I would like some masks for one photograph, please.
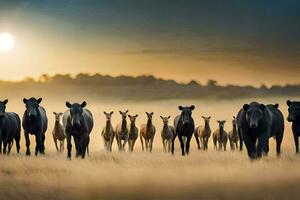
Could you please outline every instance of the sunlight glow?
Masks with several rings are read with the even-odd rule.
[[[0,33],[0,52],[7,52],[13,50],[15,46],[15,39],[13,35],[9,33],[3,32],[5,33]]]

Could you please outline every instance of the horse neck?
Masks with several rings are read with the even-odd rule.
[[[150,119],[148,119],[147,124],[147,130],[148,130],[152,128],[152,120]]]
[[[233,125],[233,134],[237,134],[237,125],[235,125],[237,124]]]
[[[166,133],[167,132],[169,128],[167,123],[164,123],[163,128],[163,132]]]
[[[210,130],[210,127],[209,122],[205,121],[204,131],[205,130]]]
[[[59,129],[61,127],[60,120],[55,120],[55,129]]]
[[[220,135],[221,137],[224,133],[224,127],[219,127]]]
[[[136,126],[134,125],[136,124],[131,122],[130,125],[130,132],[132,132],[135,128]]]
[[[0,121],[0,132],[5,125],[6,121],[6,120],[4,116]]]
[[[127,127],[127,123],[126,119],[122,119],[121,130],[125,130]]]
[[[106,123],[106,132],[110,131],[111,125],[111,120],[107,120]]]

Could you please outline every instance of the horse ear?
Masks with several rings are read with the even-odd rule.
[[[203,119],[206,119],[204,118],[206,117],[202,116]]]
[[[171,115],[170,117],[169,115],[167,119],[170,119]]]
[[[106,115],[107,113],[104,111],[103,113]]]
[[[220,123],[219,119],[218,121],[217,119],[217,123]]]
[[[209,116],[208,119],[211,119],[211,116]]]
[[[233,115],[233,119],[236,119],[235,115],[234,117]]]
[[[164,117],[160,116],[161,119],[164,119],[162,118]]]
[[[6,99],[3,101],[3,105],[4,103],[5,105],[8,103],[8,99]]]
[[[126,115],[129,111],[130,110],[126,110],[125,114],[126,112]]]
[[[135,117],[138,117],[138,114],[136,114]]]
[[[63,115],[62,111],[61,113],[60,111],[59,115]]]
[[[274,106],[275,108],[279,108],[279,104],[277,102]]]
[[[69,108],[71,108],[71,106],[72,106],[70,102],[66,102],[66,106]]]
[[[119,112],[122,116],[122,112],[120,111]]]
[[[28,100],[25,98],[23,98],[23,103],[26,104]]]
[[[110,114],[111,115],[115,112],[111,111]]]
[[[84,108],[87,104],[84,100],[81,104],[81,107]]]
[[[183,110],[183,107],[181,106],[177,107],[180,109],[178,110]]]
[[[292,101],[288,100],[287,99],[287,104],[289,107],[292,103]]]
[[[260,104],[260,106],[259,106],[261,110],[263,110],[264,111],[266,107],[264,104]]]
[[[129,115],[127,116],[130,118],[133,116]]]
[[[54,112],[52,113],[55,115],[58,113]]]
[[[245,111],[247,111],[250,106],[248,104],[244,104],[243,109]]]
[[[191,108],[189,109],[194,110],[195,108],[195,106],[193,105],[189,107]]]
[[[151,112],[151,116],[152,115],[155,113]]]
[[[37,101],[38,104],[40,104],[42,100],[42,98],[39,98]]]

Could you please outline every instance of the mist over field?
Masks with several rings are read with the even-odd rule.
[[[71,97],[60,93],[57,98],[46,91],[41,91],[43,99],[41,105],[46,108],[49,121],[49,126],[46,136],[46,156],[25,157],[25,140],[22,130],[21,137],[21,154],[16,156],[15,145],[10,156],[0,156],[0,187],[1,199],[98,199],[230,199],[234,198],[247,199],[298,199],[300,193],[297,188],[300,180],[300,157],[296,155],[290,124],[285,122],[286,129],[282,145],[282,154],[280,158],[276,157],[274,142],[271,138],[269,156],[256,161],[249,161],[245,147],[243,152],[231,152],[228,143],[226,152],[217,152],[213,149],[211,137],[209,143],[209,148],[207,152],[197,150],[195,139],[192,138],[190,155],[182,158],[178,141],[176,139],[175,156],[163,152],[160,132],[162,128],[162,122],[159,116],[171,115],[170,124],[173,124],[173,118],[179,113],[178,105],[196,105],[193,116],[197,126],[204,123],[201,116],[212,116],[211,123],[212,131],[217,128],[217,120],[227,120],[225,130],[231,130],[231,121],[243,104],[255,100],[264,103],[279,103],[286,119],[287,109],[284,97],[248,99],[250,98],[223,100],[179,99],[148,101],[127,101],[118,99],[104,100],[82,95],[80,91],[75,91]],[[71,161],[67,160],[66,151],[61,154],[56,152],[51,133],[54,123],[54,116],[51,112],[62,112],[66,110],[65,101],[76,102],[86,101],[88,109],[92,111],[95,124],[91,134],[90,155],[84,160],[74,158],[74,147]],[[130,114],[139,114],[136,122],[138,129],[142,123],[146,123],[146,112],[154,111],[153,121],[157,129],[154,141],[154,151],[150,153],[141,151],[140,137],[137,140],[133,154],[126,151],[119,154],[115,140],[112,153],[105,153],[100,133],[106,121],[103,111],[114,111],[112,122],[114,128],[121,118],[119,111],[128,109]],[[8,95],[9,99],[6,111],[15,111],[22,117],[25,108],[20,94],[12,92]],[[35,139],[31,136],[31,149],[33,152],[35,145]]]

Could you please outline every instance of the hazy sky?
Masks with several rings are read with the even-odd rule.
[[[262,83],[271,84],[300,83],[300,0],[209,0],[205,1],[191,0],[93,0],[36,0],[4,1],[0,0],[0,32],[11,32],[15,37],[17,46],[12,52],[0,54],[0,79],[18,79],[28,76],[36,76],[42,73],[70,73],[74,74],[79,72],[100,73],[114,75],[124,74],[129,75],[151,74],[164,78],[171,78],[180,81],[186,81],[193,79],[203,83],[210,79],[216,79],[223,84],[231,83],[236,84],[251,84],[258,85]]]

